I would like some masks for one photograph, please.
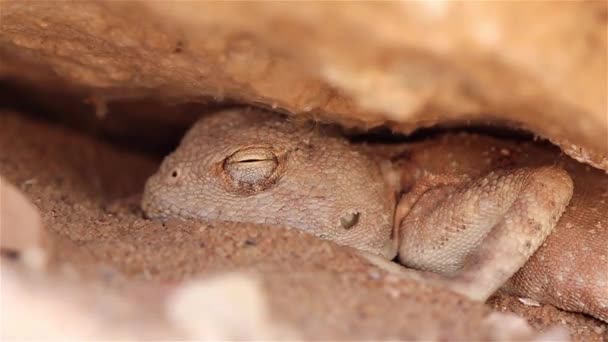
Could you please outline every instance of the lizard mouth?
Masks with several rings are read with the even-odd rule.
[[[145,185],[144,190],[142,197],[142,201],[141,206],[143,210],[145,218],[152,219],[158,219],[167,217],[167,213],[170,209],[169,206],[164,204],[163,196],[158,195],[163,192],[163,189],[159,188],[156,176],[152,176],[154,177],[149,178]]]
[[[148,219],[166,219],[177,216],[185,218],[191,216],[181,210],[173,204],[170,204],[170,201],[164,200],[158,196],[145,196],[142,200],[142,208],[144,212],[144,217]]]
[[[151,200],[151,194],[146,191],[145,190],[142,200],[142,208],[144,213],[144,217],[148,219],[151,219],[162,218],[162,210],[156,205],[151,204],[153,203],[158,203],[157,201]]]
[[[144,217],[148,219],[159,219],[163,220],[173,217],[180,217],[188,219],[194,218],[198,218],[198,215],[189,210],[187,204],[189,199],[172,187],[163,185],[157,176],[152,176],[146,183],[142,197],[141,206],[144,213]]]

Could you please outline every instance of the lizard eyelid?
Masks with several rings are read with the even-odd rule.
[[[271,179],[278,165],[278,158],[269,147],[249,147],[235,152],[226,159],[223,164],[223,168],[229,177],[238,184],[253,185],[264,183]]]
[[[249,148],[242,149],[235,152],[226,159],[226,163],[249,163],[261,161],[276,160],[277,158],[270,148],[264,147],[247,147]]]

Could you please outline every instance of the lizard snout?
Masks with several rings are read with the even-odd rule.
[[[164,197],[166,197],[166,190],[162,183],[158,173],[148,179],[145,185],[142,200],[141,206],[144,212],[144,216],[151,219],[158,218],[166,217],[170,207],[165,203]]]

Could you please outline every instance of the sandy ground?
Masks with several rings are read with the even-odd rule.
[[[354,255],[351,250],[312,237],[297,231],[279,228],[229,224],[225,223],[205,224],[178,221],[156,222],[143,218],[139,205],[139,198],[145,179],[154,172],[162,157],[140,154],[98,141],[91,137],[50,123],[36,121],[11,112],[0,112],[0,173],[10,182],[18,186],[38,207],[47,230],[52,270],[59,275],[77,279],[88,279],[114,288],[125,279],[155,286],[170,286],[185,279],[204,277],[231,270],[245,270],[259,275],[268,299],[271,318],[288,326],[295,327],[300,337],[316,339],[457,339],[486,340],[490,331],[480,328],[492,308],[502,312],[514,312],[525,317],[530,324],[542,331],[555,324],[565,326],[577,341],[608,341],[608,326],[587,316],[563,312],[550,306],[531,307],[522,305],[516,298],[498,295],[490,300],[490,305],[476,304],[452,294],[395,278],[371,266]]]

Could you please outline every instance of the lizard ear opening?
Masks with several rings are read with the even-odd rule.
[[[238,151],[226,158],[223,164],[223,168],[227,175],[231,178],[233,182],[240,186],[259,186],[267,183],[272,179],[279,164],[277,157],[269,147],[249,147]]]
[[[340,219],[340,225],[346,230],[348,230],[352,228],[358,223],[360,215],[360,211],[347,211]]]

